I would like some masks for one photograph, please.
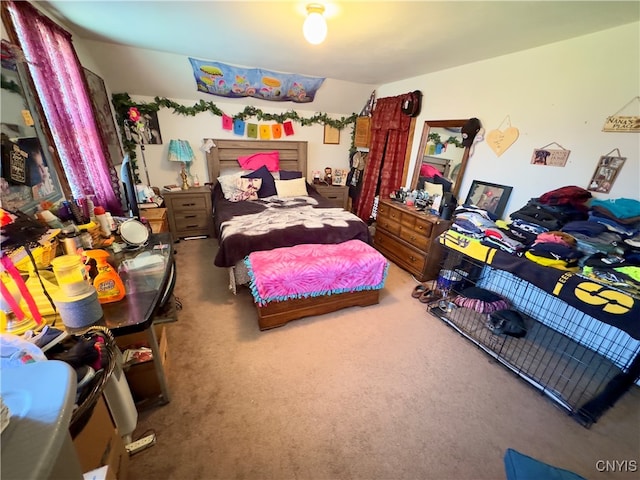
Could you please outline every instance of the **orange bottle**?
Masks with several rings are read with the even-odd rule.
[[[101,304],[119,301],[125,296],[126,292],[124,284],[118,274],[107,261],[109,253],[100,249],[86,250],[84,254],[92,259],[96,260],[98,273],[93,281],[93,285],[98,294],[98,300]]]

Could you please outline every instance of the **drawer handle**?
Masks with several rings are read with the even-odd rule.
[[[415,257],[410,255],[409,258],[410,262],[414,263],[415,262],[417,261],[417,257],[416,259]]]
[[[416,239],[416,237],[412,235],[411,238],[410,236],[411,241],[415,241]]]
[[[187,225],[186,229],[187,228],[197,228],[200,226],[196,224],[194,225]]]
[[[182,206],[185,207],[194,206],[197,204],[193,203],[183,203]]]
[[[195,218],[198,216],[196,215],[185,215],[184,219],[185,218]]]

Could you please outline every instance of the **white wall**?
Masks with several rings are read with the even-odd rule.
[[[179,166],[167,161],[169,140],[175,139],[189,140],[197,159],[191,166],[191,174],[197,174],[201,183],[210,180],[207,172],[205,152],[200,149],[203,138],[249,140],[246,136],[240,137],[227,130],[222,130],[222,118],[207,112],[191,117],[175,114],[169,109],[162,108],[158,113],[158,117],[163,143],[162,145],[145,145],[145,154],[151,185],[158,186],[179,182]],[[351,125],[341,131],[339,145],[323,144],[324,129],[322,125],[303,126],[293,121],[294,135],[288,137],[283,135],[282,140],[308,141],[308,180],[312,181],[311,171],[316,170],[323,171],[325,167],[340,168],[349,168],[349,149],[351,142]],[[246,105],[235,103],[224,103],[222,96],[211,100],[226,113],[231,116],[243,110]],[[279,103],[271,108],[261,107],[265,113],[279,114],[286,112]],[[149,97],[131,96],[133,101],[142,103],[154,101]],[[137,155],[140,177],[144,179],[140,150],[138,146]],[[315,112],[295,109],[299,115],[306,118],[314,116]],[[191,106],[197,102],[185,99],[171,99],[180,104]],[[259,121],[254,118],[246,120],[250,123],[265,124],[271,125],[276,122]],[[338,119],[343,115],[327,113],[330,117]]]
[[[477,145],[474,156],[470,159],[460,190],[461,202],[465,199],[473,179],[514,186],[505,215],[520,208],[531,198],[565,185],[575,185],[586,188],[600,157],[617,148],[627,159],[609,194],[593,193],[596,198],[627,198],[640,199],[640,133],[607,133],[601,131],[606,117],[615,113],[640,93],[640,22],[550,45],[385,85],[378,89],[377,97],[393,96],[419,89],[424,93],[423,104],[412,146],[410,173],[417,158],[422,126],[425,120],[433,120],[478,117],[487,132],[499,128],[507,114],[513,126],[519,128],[519,139],[498,158],[485,142]],[[542,147],[554,141],[571,151],[565,168],[533,165],[530,161],[533,149]],[[620,115],[640,115],[640,101],[634,101]]]

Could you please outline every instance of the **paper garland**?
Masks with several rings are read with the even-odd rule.
[[[238,119],[233,120],[225,115],[222,115],[222,128],[225,130],[233,130],[234,135],[244,136],[246,130],[246,136],[249,138],[259,138],[262,140],[281,139],[283,132],[286,136],[290,136],[294,134],[293,125],[291,121],[287,121],[282,124],[261,124],[247,123],[242,120]]]

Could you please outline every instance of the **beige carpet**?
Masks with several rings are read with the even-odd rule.
[[[175,292],[184,304],[177,323],[168,324],[170,404],[141,412],[134,438],[152,428],[157,434],[157,445],[130,458],[130,479],[504,479],[503,455],[508,446],[591,479],[637,478],[638,473],[598,473],[597,460],[634,460],[640,464],[640,389],[635,388],[589,430],[581,426],[557,406],[426,311],[424,305],[409,296],[416,283],[410,275],[392,264],[379,306],[355,307],[325,315],[298,320],[271,331],[259,332],[251,295],[245,287],[234,297],[227,289],[227,271],[213,266],[216,240],[180,241],[177,248],[178,281]]]

